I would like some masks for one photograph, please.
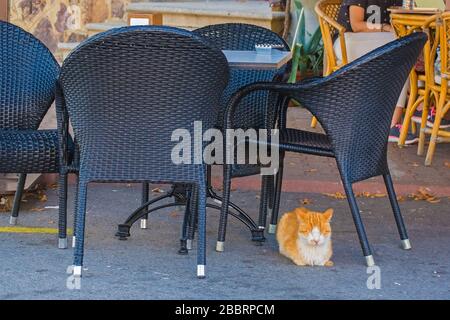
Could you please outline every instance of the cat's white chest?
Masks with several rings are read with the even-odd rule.
[[[320,246],[311,246],[304,243],[299,239],[297,242],[297,246],[299,250],[299,254],[302,259],[306,264],[314,266],[315,265],[323,266],[330,258],[330,251],[331,241],[328,241],[324,244]]]

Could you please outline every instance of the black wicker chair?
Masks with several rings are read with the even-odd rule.
[[[280,36],[268,29],[252,25],[244,24],[228,23],[208,26],[194,30],[193,32],[206,40],[213,46],[221,50],[255,50],[255,44],[270,44],[279,46],[281,50],[289,50],[288,45]],[[258,92],[246,98],[240,105],[236,116],[237,126],[248,128],[266,128],[274,120],[273,108],[267,106],[275,103],[266,92]],[[125,239],[130,236],[130,228],[137,220],[141,219],[141,228],[146,228],[148,216],[151,212],[158,210],[160,206],[151,206],[164,199],[174,197],[176,205],[185,205],[188,200],[189,188],[179,184],[172,187],[170,191],[149,201],[148,194],[149,186],[144,184],[142,203],[147,205],[133,212],[123,224],[119,225],[117,235],[121,239]],[[216,125],[219,129],[223,127],[223,113],[227,103],[232,94],[249,83],[260,81],[282,80],[285,73],[286,67],[279,70],[247,70],[231,69],[230,74],[230,81],[221,100],[221,107]],[[262,224],[267,214],[267,210],[271,208],[272,201],[266,201],[266,194],[273,195],[273,177],[263,177],[259,222],[255,223],[251,217],[234,203],[229,202],[230,214],[247,226],[251,232],[252,240],[260,242],[264,241],[264,228]],[[187,254],[187,250],[191,249],[195,230],[195,219],[190,218],[186,226],[188,229],[183,231],[181,242],[180,254]],[[237,177],[260,174],[260,167],[256,165],[237,165],[232,167],[231,176]],[[216,247],[216,251],[223,251],[225,238],[227,217],[222,211],[220,223],[218,241]],[[212,188],[210,182],[210,167],[208,167],[208,197],[221,204],[222,199]],[[220,205],[208,202],[207,207],[221,211]],[[190,204],[195,207],[195,201]]]
[[[424,33],[415,33],[383,46],[356,60],[327,77],[293,84],[256,83],[248,86],[233,96],[227,109],[225,124],[225,128],[234,128],[233,120],[236,107],[244,97],[256,91],[268,91],[275,92],[285,98],[279,119],[280,135],[280,163],[282,163],[285,151],[331,157],[335,157],[364,255],[368,266],[375,264],[351,184],[372,177],[382,175],[384,179],[404,250],[411,248],[396,196],[387,162],[387,141],[390,123],[398,95],[427,38]],[[318,118],[326,134],[308,132],[286,127],[287,101],[291,98],[299,102]],[[276,177],[275,199],[272,224],[276,224],[282,183],[282,164]],[[224,181],[225,188],[229,181]]]
[[[194,30],[193,32],[206,39],[214,46],[222,50],[255,50],[255,44],[269,44],[278,46],[280,50],[289,51],[289,46],[279,35],[268,29],[250,24],[228,23],[208,26]],[[272,99],[266,91],[252,92],[242,100],[234,113],[233,128],[250,129],[271,128],[275,119],[273,106],[276,100]],[[222,105],[216,127],[223,129],[223,115],[228,101],[233,94],[250,83],[261,81],[282,81],[287,69],[286,66],[278,70],[254,70],[230,69],[230,80],[222,98]],[[257,241],[264,241],[264,222],[267,211],[271,209],[272,202],[270,198],[273,188],[273,176],[262,176],[261,198],[260,205],[260,216],[257,226],[248,222],[254,222],[236,205],[228,201],[230,192],[229,183],[223,192],[227,207],[234,209],[238,213],[233,215],[241,220],[247,221],[247,225],[252,232],[252,240]],[[232,178],[260,174],[260,167],[256,165],[233,165],[224,174],[224,179],[228,181]],[[216,251],[223,251],[226,233],[227,217],[227,212],[221,210],[219,226],[218,239],[216,246]],[[217,195],[212,188],[209,188],[209,195],[218,202],[222,202],[222,198]]]
[[[171,155],[176,142],[170,140],[175,129],[186,129],[193,136],[193,121],[202,121],[203,131],[213,127],[221,97],[228,80],[228,67],[226,59],[222,52],[209,46],[203,39],[184,30],[168,27],[140,26],[114,29],[94,36],[83,43],[68,56],[63,65],[59,81],[61,96],[57,101],[57,107],[65,118],[65,124],[70,119],[80,151],[77,223],[73,274],[80,277],[83,262],[87,185],[94,181],[101,182],[184,183],[196,186],[193,190],[198,199],[199,242],[197,276],[204,277],[206,218],[206,167],[204,163],[174,164]]]
[[[53,56],[43,43],[27,32],[20,28],[9,23],[0,21],[0,167],[0,173],[20,173],[18,185],[15,196],[10,220],[10,224],[16,225],[27,173],[60,173],[60,164],[57,130],[37,130],[43,118],[54,100],[54,92],[60,68]],[[60,201],[59,248],[67,248],[65,216],[65,197],[67,186],[67,181],[64,175],[60,175]]]

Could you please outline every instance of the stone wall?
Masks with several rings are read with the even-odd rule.
[[[79,42],[87,37],[87,31],[85,27],[87,23],[111,22],[117,20],[126,20],[126,6],[132,2],[189,2],[216,1],[220,2],[222,0],[9,0],[9,21],[19,26],[32,33],[38,38],[45,43],[54,54],[58,60],[62,61],[62,53],[58,49],[58,43],[63,42]],[[275,2],[284,0],[234,0],[237,2],[258,1]]]
[[[10,11],[9,18],[11,22],[22,27],[36,36],[48,46],[53,53],[57,54],[57,46],[59,42],[76,42],[81,40],[86,37],[86,31],[84,27],[86,23],[98,22],[125,19],[125,13],[126,5],[134,0],[10,0]]]

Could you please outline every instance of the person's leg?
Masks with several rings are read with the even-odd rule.
[[[424,104],[424,101],[421,101],[417,106],[414,111],[411,117],[411,121],[415,122],[420,124],[422,119],[422,112]],[[424,88],[425,86],[424,82],[420,80],[419,79],[417,87],[420,88]],[[415,100],[417,101],[419,99]],[[416,97],[418,98],[420,97]]]
[[[342,52],[340,43],[339,38],[337,38],[334,43],[333,45],[335,56],[336,62],[338,65],[341,64],[342,58]],[[327,63],[329,62],[325,61],[323,62],[327,62]]]
[[[399,97],[397,103],[393,116],[391,123],[391,128],[398,124],[401,124],[402,115],[407,101],[407,95],[409,88],[409,76],[403,87]]]
[[[404,107],[403,107],[397,105],[394,112],[393,117],[391,121],[391,128],[399,124],[401,124],[402,115],[403,113]]]
[[[401,126],[403,112],[406,105],[407,99],[407,94],[409,87],[409,77],[404,85],[399,97],[397,103],[391,122],[391,128],[389,136],[389,142],[393,142],[398,143],[400,137],[402,125]],[[408,133],[404,144],[410,144],[417,143],[418,139],[414,134]]]

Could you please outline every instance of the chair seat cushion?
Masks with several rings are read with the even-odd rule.
[[[312,132],[289,128],[280,131],[280,149],[287,151],[299,152],[317,155],[325,156],[334,157],[334,154],[331,143],[327,135],[319,133]]]
[[[0,172],[5,173],[57,173],[59,166],[58,135],[56,130],[0,130]]]

